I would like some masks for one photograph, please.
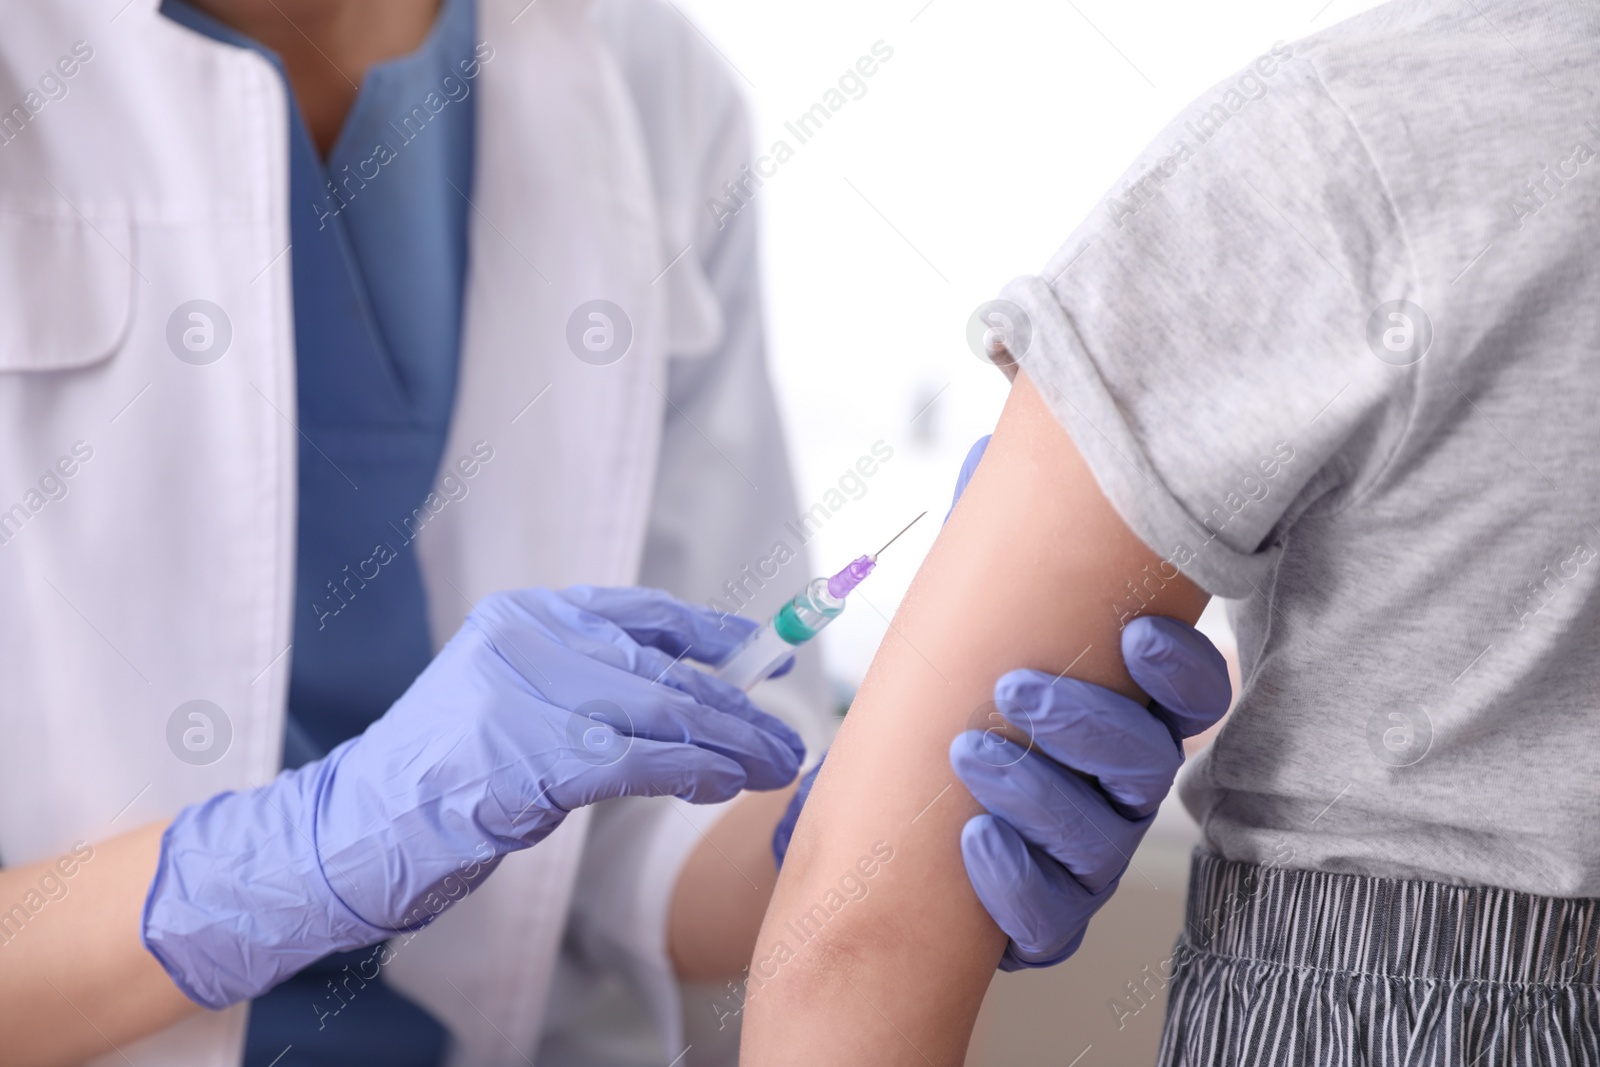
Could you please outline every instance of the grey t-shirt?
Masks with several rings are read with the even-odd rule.
[[[1298,44],[1279,45],[1181,114],[1066,243],[1041,276],[1015,281],[1003,294],[1026,312],[1032,336],[1022,360],[1133,531],[1208,592],[1232,599],[1246,683],[1238,707],[1212,747],[1186,770],[1180,790],[1211,848],[1228,858],[1316,869],[1500,886],[1556,896],[1600,896],[1600,339],[1600,10],[1590,3],[1393,2]],[[1163,579],[1155,570],[1132,578],[1118,615],[1131,614]]]

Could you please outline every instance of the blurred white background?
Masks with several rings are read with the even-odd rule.
[[[1004,379],[969,352],[963,334],[968,315],[1015,275],[1037,271],[1137,154],[1185,104],[1281,40],[1294,41],[1373,5],[1365,0],[1223,0],[1208,4],[1098,0],[821,0],[790,7],[735,0],[674,0],[737,71],[754,116],[758,154],[782,137],[796,151],[754,198],[765,224],[769,336],[779,395],[798,472],[802,510],[820,499],[876,440],[890,444],[895,455],[811,542],[814,564],[829,571],[878,545],[924,507],[933,513],[890,552],[862,592],[873,607],[854,606],[823,636],[829,667],[846,694],[859,682],[899,600],[938,529],[960,463],[972,441],[993,427],[1006,393]],[[990,993],[968,1064],[1150,1064],[1165,1004],[1162,994],[1121,1021],[1111,1005],[1139,1006],[1127,986],[1168,956],[1180,924],[1188,852],[1198,832],[1171,800],[1112,902],[1098,918],[1078,956],[1060,969],[999,976]],[[894,51],[865,85],[804,145],[783,125],[809,110],[879,40]],[[1221,644],[1232,643],[1216,604],[1201,624]]]

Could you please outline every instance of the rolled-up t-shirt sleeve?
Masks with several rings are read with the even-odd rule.
[[[1317,498],[1353,494],[1377,475],[1403,429],[1416,355],[1430,339],[1401,225],[1362,138],[1308,61],[1282,46],[1207,94],[1171,124],[1059,251],[1043,274],[1011,282],[1001,296],[1023,309],[1028,337],[1011,334],[1020,364],[1069,432],[1118,512],[1151,548],[1212,594],[1238,598],[1265,581],[1286,526]]]

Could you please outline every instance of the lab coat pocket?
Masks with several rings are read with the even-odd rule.
[[[131,319],[134,278],[132,224],[126,219],[97,218],[93,221],[75,214],[52,215],[15,213],[0,207],[0,373],[20,371],[49,372],[87,367],[105,361],[121,344]]]

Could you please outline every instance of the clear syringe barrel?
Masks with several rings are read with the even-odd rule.
[[[733,652],[730,657],[713,672],[716,677],[735,687],[747,691],[768,677],[792,655],[797,647],[811,640],[845,609],[845,598],[834,596],[829,590],[830,578],[820,577],[813,580]]]

